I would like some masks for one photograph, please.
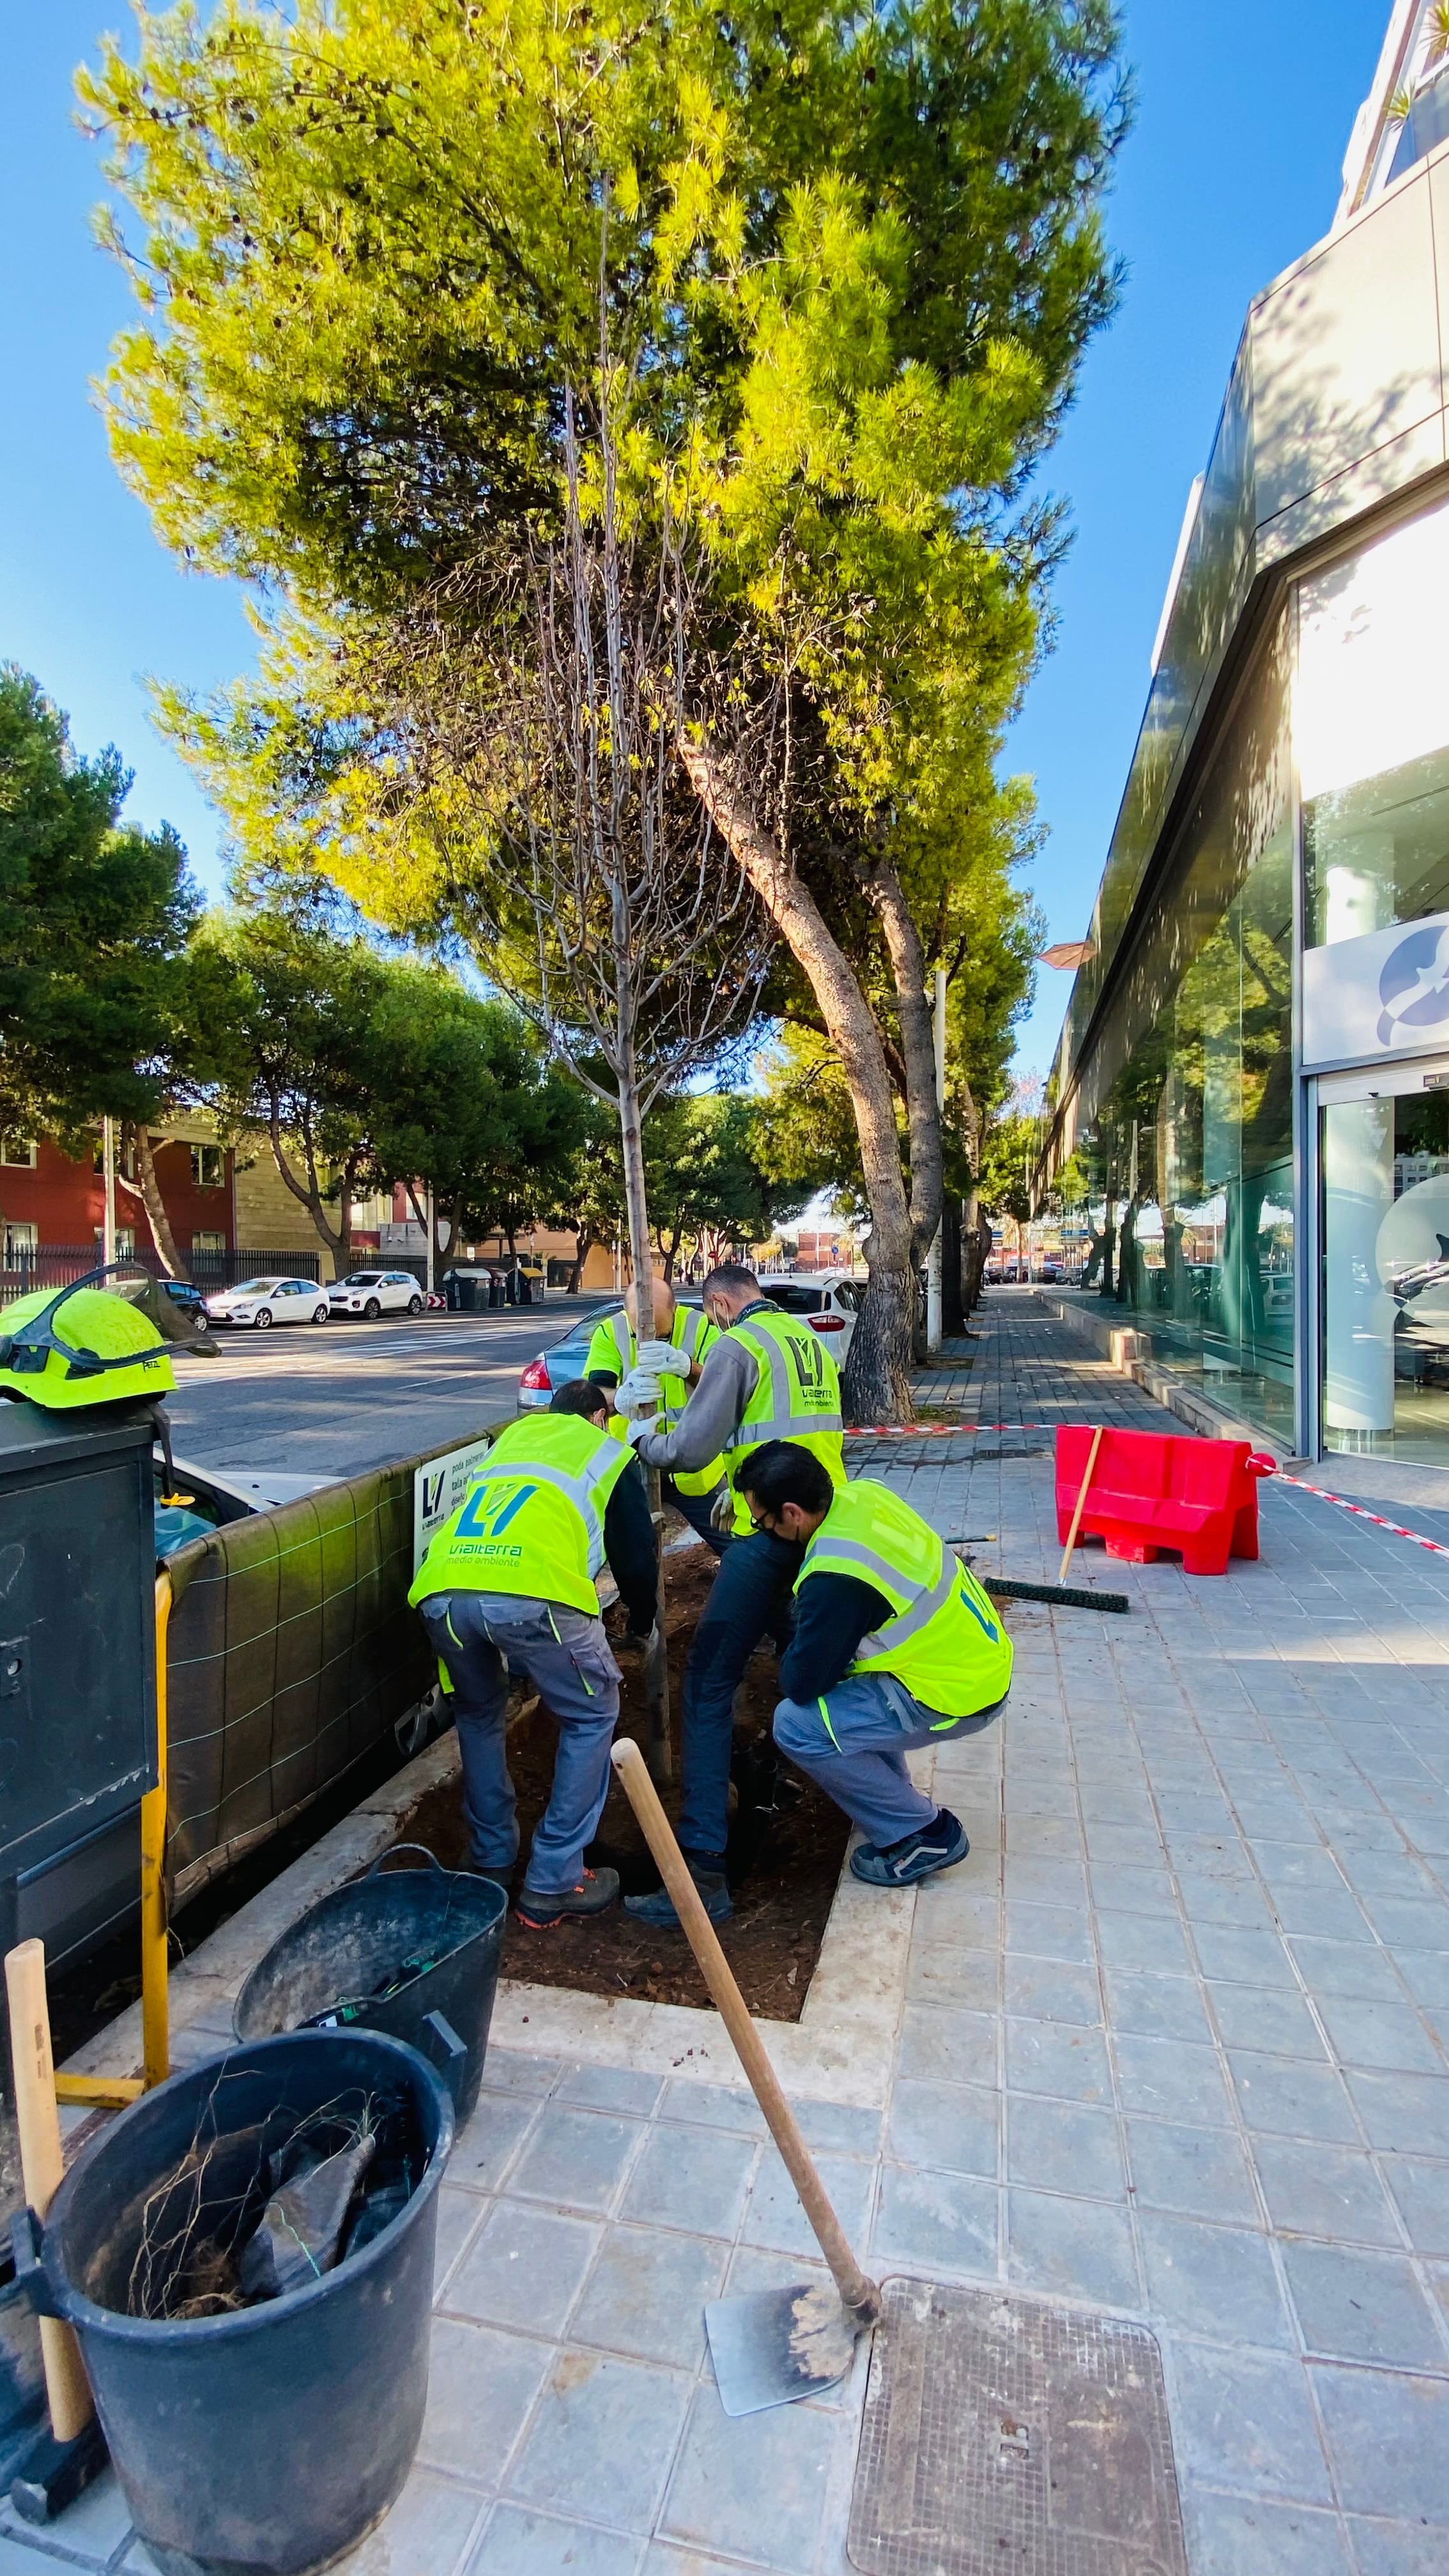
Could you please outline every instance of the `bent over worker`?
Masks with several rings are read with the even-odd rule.
[[[635,1285],[626,1290],[624,1308],[604,1317],[596,1326],[587,1351],[585,1376],[608,1393],[611,1432],[622,1441],[628,1437],[628,1415],[617,1403],[618,1390],[642,1365],[652,1365],[659,1405],[651,1427],[664,1434],[677,1425],[711,1345],[719,1338],[716,1327],[702,1310],[679,1305],[667,1281],[653,1279],[654,1340],[640,1347],[637,1335],[638,1295]],[[730,1540],[711,1517],[725,1480],[724,1460],[716,1454],[698,1466],[662,1474],[661,1499],[673,1505],[718,1556]]]
[[[607,1434],[602,1391],[577,1380],[554,1393],[547,1415],[512,1423],[495,1441],[459,1509],[434,1537],[408,1596],[452,1685],[473,1869],[507,1887],[518,1855],[519,1835],[506,1751],[507,1674],[525,1677],[558,1723],[559,1739],[549,1804],[534,1836],[518,1913],[534,1930],[602,1911],[619,1891],[617,1872],[582,1865],[607,1795],[609,1746],[618,1717],[620,1675],[603,1628],[595,1579],[606,1558],[629,1615],[629,1635],[644,1641],[653,1629],[657,1602],[657,1551],[644,1480],[630,1453]]]
[[[724,1869],[735,1690],[762,1635],[788,1631],[790,1593],[801,1564],[800,1545],[756,1526],[737,1488],[742,1464],[762,1444],[783,1440],[814,1459],[831,1488],[844,1482],[840,1383],[834,1359],[806,1322],[779,1309],[764,1296],[752,1271],[740,1264],[724,1264],[703,1281],[704,1309],[719,1330],[678,1424],[663,1436],[646,1424],[629,1426],[641,1459],[675,1475],[720,1452],[734,1487],[731,1515],[737,1543],[727,1550],[696,1630],[685,1677],[682,1735],[682,1803],[677,1837],[710,1919],[723,1920],[733,1911]],[[666,1890],[625,1900],[626,1912],[656,1926],[677,1928],[677,1916]]]
[[[797,1626],[779,1675],[784,1696],[774,1712],[774,1739],[791,1761],[817,1781],[868,1837],[850,1858],[855,1877],[883,1887],[913,1884],[964,1859],[970,1844],[960,1819],[912,1785],[904,1756],[909,1750],[977,1733],[1003,1705],[1012,1676],[1013,1648],[995,1605],[920,1515],[886,1485],[862,1478],[836,1490],[816,1458],[780,1442],[748,1454],[738,1477],[757,1528],[805,1548],[796,1586]]]

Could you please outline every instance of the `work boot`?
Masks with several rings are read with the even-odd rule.
[[[687,1865],[710,1922],[719,1923],[731,1918],[734,1909],[723,1867],[705,1867],[686,1854]],[[651,1895],[624,1898],[624,1909],[631,1919],[653,1928],[678,1931],[682,1930],[674,1904],[666,1889],[662,1887]]]
[[[969,1839],[959,1820],[943,1807],[931,1824],[885,1847],[862,1843],[851,1856],[851,1873],[858,1879],[872,1885],[895,1887],[912,1885],[963,1860],[969,1851]]]
[[[552,1928],[565,1919],[588,1919],[603,1912],[617,1897],[620,1883],[618,1873],[613,1869],[584,1870],[580,1883],[566,1891],[537,1891],[525,1883],[517,1907],[518,1920],[528,1928],[538,1930]]]

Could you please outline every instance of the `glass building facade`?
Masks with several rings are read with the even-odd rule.
[[[1164,634],[1165,642],[1060,1044],[1042,1177],[1074,1220],[1088,1258],[1079,1287],[1238,1418],[1308,1456],[1341,1449],[1449,1467],[1449,468],[1437,277],[1449,274],[1449,149],[1432,151],[1259,299],[1250,315]]]

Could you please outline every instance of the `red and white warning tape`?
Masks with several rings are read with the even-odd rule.
[[[1449,1546],[1429,1538],[1330,1491],[1316,1486],[1301,1478],[1285,1475],[1280,1471],[1274,1481],[1306,1491],[1427,1550],[1449,1556]]]
[[[848,1428],[843,1435],[846,1439],[889,1436],[906,1438],[933,1437],[953,1437],[984,1432],[1017,1431],[1038,1431],[1050,1429],[1050,1425],[1014,1425],[1007,1423],[972,1423],[956,1425],[915,1425],[881,1424]]]

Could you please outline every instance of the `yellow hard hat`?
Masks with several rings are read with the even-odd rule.
[[[46,1410],[78,1408],[113,1402],[159,1399],[177,1385],[166,1345],[157,1327],[128,1300],[93,1284],[106,1275],[98,1270],[58,1291],[37,1290],[0,1310],[0,1392],[27,1399]]]

